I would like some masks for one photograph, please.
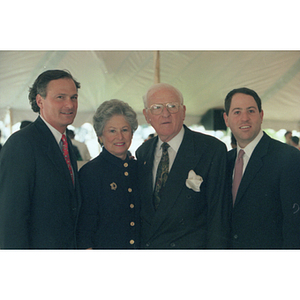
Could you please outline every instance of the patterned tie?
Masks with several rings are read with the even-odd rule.
[[[160,203],[160,193],[164,187],[168,177],[169,169],[169,157],[168,152],[169,144],[165,143],[163,143],[161,147],[162,147],[162,156],[158,166],[156,177],[155,187],[154,192],[153,198],[154,204],[155,209],[157,209]]]
[[[68,144],[65,134],[63,134],[61,139],[62,141],[62,148],[63,154],[69,170],[72,179],[73,185],[74,183],[74,176],[73,171],[71,165],[68,149]]]
[[[232,187],[232,189],[233,205],[234,205],[237,193],[242,176],[243,172],[243,155],[245,154],[244,150],[241,149],[239,152],[238,157],[235,164],[234,175]]]

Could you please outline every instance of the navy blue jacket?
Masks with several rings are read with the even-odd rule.
[[[300,248],[300,151],[293,147],[273,139],[265,133],[255,148],[244,172],[237,194],[235,204],[232,211],[232,248],[245,249]],[[232,186],[232,176],[237,150],[234,149],[228,152],[228,178]]]
[[[50,130],[39,116],[34,123],[14,133],[7,141],[0,152],[0,248],[5,249],[76,249],[76,229],[78,214],[80,206],[80,198],[76,159],[70,146],[71,142],[68,138],[70,158],[75,175],[75,188],[74,188],[66,162],[56,140]]]
[[[153,205],[153,179],[152,172],[155,148],[158,141],[157,137],[147,141],[136,151],[139,169],[139,178],[141,194],[141,211],[142,227],[141,232],[142,248],[151,249],[189,249],[212,248],[227,248],[229,239],[229,201],[225,197],[226,152],[227,152],[225,144],[213,137],[189,130],[186,126],[184,136],[169,174],[166,184],[162,193],[160,204],[156,212]],[[185,184],[191,169],[204,180],[200,187],[200,191],[195,191]]]
[[[87,163],[81,168],[79,173],[82,196],[82,208],[79,219],[78,230],[78,239],[80,248],[109,249],[134,249],[139,247],[140,220],[139,211],[140,206],[137,185],[137,161],[128,159],[128,156],[125,161],[113,155],[104,148],[99,156]]]

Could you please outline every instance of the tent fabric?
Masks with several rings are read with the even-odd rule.
[[[255,90],[261,96],[264,112],[263,128],[296,130],[300,129],[300,51],[160,51],[160,81],[174,85],[182,92],[187,110],[186,125],[199,124],[202,116],[210,109],[223,107],[224,98],[230,90],[240,87],[248,87]],[[86,122],[92,122],[92,117],[97,108],[104,100],[119,99],[129,103],[138,114],[139,125],[144,124],[145,120],[142,114],[143,106],[142,97],[150,86],[154,83],[155,57],[155,51],[0,51],[0,119],[4,118],[5,114],[9,109],[13,124],[25,119],[34,120],[38,114],[32,112],[28,99],[28,90],[38,75],[47,69],[66,69],[70,71],[76,80],[80,82],[78,114],[73,125],[77,128]]]

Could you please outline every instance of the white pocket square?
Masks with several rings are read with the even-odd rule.
[[[186,180],[186,186],[191,189],[195,191],[195,192],[199,192],[200,190],[200,186],[203,181],[203,178],[195,173],[193,170],[190,170],[188,176],[188,178]]]

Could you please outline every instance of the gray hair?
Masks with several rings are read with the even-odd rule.
[[[131,128],[133,134],[136,129],[137,129],[138,125],[137,116],[134,110],[126,103],[120,100],[113,99],[104,102],[99,106],[93,118],[93,123],[94,129],[98,137],[102,136],[104,128],[106,124],[113,116],[118,115],[123,115],[126,120],[129,124]]]
[[[143,97],[144,107],[145,108],[147,108],[148,102],[149,97],[150,97],[156,92],[160,90],[165,89],[172,91],[177,95],[180,101],[180,104],[184,105],[183,104],[183,96],[181,92],[178,89],[171,85],[166,83],[159,83],[151,86]]]

